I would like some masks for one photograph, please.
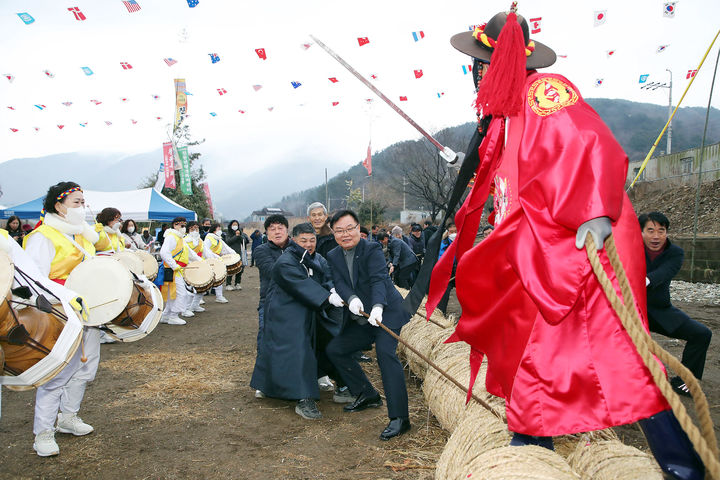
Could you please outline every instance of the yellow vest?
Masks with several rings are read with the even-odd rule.
[[[202,239],[198,239],[198,244],[194,247],[191,246],[192,250],[199,256],[202,257],[203,247],[204,249],[204,243]],[[192,243],[188,240],[187,243],[189,247]],[[190,239],[190,237],[186,235],[185,239]]]
[[[74,268],[85,259],[85,255],[63,234],[54,228],[43,223],[23,238],[23,247],[25,247],[28,239],[33,235],[39,232],[43,234],[47,239],[51,241],[55,248],[55,255],[51,263],[50,272],[48,276],[52,280],[58,279],[65,280]],[[89,255],[95,255],[95,246],[80,234],[75,234],[74,239]]]
[[[124,240],[119,233],[108,233],[103,229],[101,224],[97,224],[95,229],[98,233],[100,238],[95,244],[96,252],[105,252],[114,250],[116,252],[124,250]]]
[[[182,238],[174,233],[170,233],[176,240],[176,246],[171,252],[173,259],[182,267],[186,266],[189,262],[189,248]],[[164,262],[163,262],[166,268],[172,268]]]
[[[222,242],[218,239],[212,238],[214,237],[210,237],[209,236],[211,245],[210,246],[210,250],[214,253],[219,256],[221,255],[222,247]]]

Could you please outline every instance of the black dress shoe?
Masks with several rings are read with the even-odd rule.
[[[408,418],[401,417],[397,417],[390,420],[389,424],[383,431],[380,435],[380,440],[388,440],[392,438],[400,435],[410,430],[411,426]]]
[[[374,392],[374,394],[368,395],[363,393],[358,396],[353,403],[350,404],[343,407],[343,410],[347,412],[355,412],[363,410],[369,408],[375,408],[380,407],[383,403],[381,398],[378,392]]]

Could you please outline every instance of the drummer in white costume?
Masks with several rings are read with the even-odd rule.
[[[200,235],[200,222],[192,221],[188,223],[188,233],[184,239],[188,245],[197,255],[203,259],[216,258],[217,256],[211,250],[206,249],[203,241]],[[206,311],[201,305],[202,304],[204,293],[194,293],[190,307],[188,308],[190,315],[187,311],[182,315],[187,317],[192,316],[196,313]]]
[[[161,290],[166,303],[161,322],[172,325],[183,325],[187,323],[178,316],[189,310],[193,299],[193,294],[187,289],[182,270],[191,262],[201,260],[199,256],[190,248],[184,240],[187,222],[184,217],[176,217],[164,234],[164,239],[160,254],[165,270],[165,280]]]
[[[204,243],[205,250],[212,253],[217,257],[228,254],[235,254],[236,252],[226,244],[222,238],[222,225],[215,223],[211,227],[205,238]],[[221,303],[228,303],[228,301],[223,295],[223,284],[215,288],[216,302]],[[209,256],[205,258],[213,258]]]
[[[94,255],[94,245],[100,238],[93,228],[85,222],[84,196],[78,184],[71,182],[62,182],[50,188],[44,201],[44,217],[42,224],[24,238],[24,247],[28,255],[36,264],[41,275],[63,285],[72,270],[85,259]],[[100,345],[100,329],[85,326],[83,334],[83,348],[78,350],[66,367],[48,383],[37,388],[34,424],[35,443],[33,447],[39,456],[57,455],[60,451],[54,438],[56,418],[58,431],[79,436],[91,433],[94,429],[77,415],[83,398],[87,383],[94,380],[99,361]],[[84,353],[86,361],[80,360]]]

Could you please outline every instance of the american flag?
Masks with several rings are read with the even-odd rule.
[[[168,57],[169,58],[165,58],[164,61],[168,66],[171,66],[177,63],[177,61],[173,59]]]
[[[141,8],[139,4],[134,0],[122,0],[122,3],[126,6],[127,10],[131,13],[139,11]]]

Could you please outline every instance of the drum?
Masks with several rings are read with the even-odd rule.
[[[143,250],[137,250],[132,252],[143,261],[143,267],[144,275],[149,279],[147,280],[153,281],[157,277],[159,268],[158,263],[154,256],[147,252]]]
[[[113,254],[112,257],[117,259],[120,263],[130,270],[133,274],[138,275],[144,275],[144,265],[143,260],[132,251],[128,250],[123,250]]]
[[[184,271],[183,276],[187,285],[195,288],[197,293],[203,293],[213,288],[214,277],[212,269],[207,261],[196,261],[191,263],[183,269]]]
[[[148,280],[134,280],[133,285],[133,291],[129,302],[121,313],[109,323],[104,326],[110,330],[109,334],[118,340],[124,342],[132,342],[142,339],[153,331],[161,319],[164,306],[162,295],[157,286]]]
[[[73,269],[66,281],[65,286],[83,297],[87,303],[89,315],[86,326],[98,326],[108,323],[120,315],[130,302],[134,287],[133,278],[128,269],[115,257],[104,256],[98,257],[97,256],[85,260]]]
[[[5,359],[3,373],[0,377],[0,383],[14,390],[23,390],[42,385],[57,375],[70,361],[80,345],[83,329],[80,321],[70,306],[63,301],[60,305],[55,305],[51,313],[46,313],[31,305],[31,301],[13,299],[11,291],[15,268],[6,253],[0,252],[0,293],[2,300],[0,304],[0,350],[4,351]],[[22,283],[26,285],[27,279],[23,278]]]
[[[229,254],[223,255],[221,257],[227,268],[227,275],[234,275],[241,272],[243,268],[242,260],[240,255],[236,253]]]
[[[212,286],[217,287],[224,283],[227,275],[227,270],[225,264],[221,258],[212,258],[207,260],[207,262],[210,266],[212,270],[214,276],[214,280]]]

